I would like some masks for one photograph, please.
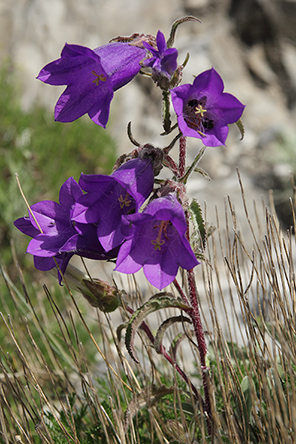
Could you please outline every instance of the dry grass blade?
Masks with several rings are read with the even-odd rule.
[[[2,268],[6,292],[2,302],[1,324],[6,333],[0,354],[0,442],[47,443],[61,442],[71,443],[105,442],[109,444],[168,443],[178,439],[189,444],[196,442],[205,444],[209,442],[202,405],[194,401],[191,386],[183,384],[174,368],[167,366],[143,334],[135,339],[140,364],[133,363],[113,332],[122,320],[100,313],[81,305],[67,289],[44,286],[44,292],[28,289],[20,271],[21,291]],[[217,214],[216,231],[211,235],[204,253],[207,259],[196,269],[204,324],[208,341],[208,376],[212,415],[213,443],[293,443],[296,435],[296,343],[295,312],[296,308],[295,261],[295,239],[292,229],[283,234],[275,214],[266,208],[261,213],[254,204],[253,214],[248,210],[242,182],[239,176],[246,225],[240,220],[230,197],[226,200],[224,218]],[[202,397],[201,374],[194,340],[183,334],[174,358],[192,378]],[[142,305],[146,299],[133,276],[128,279],[134,304]],[[167,331],[163,340],[167,349],[180,335],[180,326],[176,321]],[[154,330],[167,322],[162,312],[153,322]],[[187,295],[186,282],[181,290]],[[168,311],[164,314],[170,318],[173,314]],[[295,211],[291,200],[292,209],[295,221]]]

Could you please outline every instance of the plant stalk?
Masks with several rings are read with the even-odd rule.
[[[200,360],[205,399],[204,402],[208,433],[211,435],[211,408],[209,390],[209,381],[207,373],[206,358],[207,349],[205,339],[199,308],[196,285],[193,269],[189,269],[187,273],[190,301],[192,309],[188,314],[189,314],[192,320],[196,337]],[[182,136],[179,143],[179,177],[183,177],[185,173],[186,151],[186,137]],[[187,224],[187,229],[186,236],[189,242],[190,241],[189,226],[189,216],[188,211],[185,211],[185,215]]]

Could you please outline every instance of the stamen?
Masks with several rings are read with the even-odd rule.
[[[105,82],[107,79],[105,75],[103,74],[98,75],[93,69],[92,73],[95,77],[96,76],[95,80],[93,80],[93,83],[95,83],[97,87],[98,86],[100,81]]]
[[[199,105],[195,107],[195,114],[200,115],[200,117],[204,117],[204,115],[207,111],[207,110],[203,108],[201,104],[199,104]]]
[[[153,240],[150,242],[154,245],[154,249],[157,250],[161,250],[161,246],[166,242],[164,240],[160,241],[159,241],[158,237],[156,240]]]
[[[161,250],[161,246],[165,244],[165,240],[161,240],[162,232],[164,232],[164,236],[167,240],[169,239],[166,233],[166,229],[170,221],[161,221],[159,228],[158,235],[156,239],[151,241],[152,245],[154,245],[154,249],[157,250]],[[156,228],[157,228],[157,226],[153,227]]]
[[[125,197],[123,198],[121,194],[120,197],[118,199],[120,203],[120,208],[123,209],[126,205],[127,207],[131,204],[131,200],[127,198],[131,197],[130,196],[128,192],[127,192]]]

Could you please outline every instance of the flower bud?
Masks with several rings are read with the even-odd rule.
[[[107,313],[115,311],[121,304],[120,291],[106,282],[102,280],[98,279],[88,280],[90,279],[83,279],[83,283],[85,286],[85,288],[78,288],[82,294],[93,307],[97,307],[100,310]]]
[[[67,269],[65,273],[65,278],[68,283],[74,285],[81,293],[90,304],[95,307],[104,312],[111,312],[116,310],[121,304],[121,292],[115,287],[104,281],[99,279],[92,279],[88,278],[85,274],[75,267],[70,264]]]

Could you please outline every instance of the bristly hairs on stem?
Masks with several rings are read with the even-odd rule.
[[[170,129],[168,132],[164,131],[165,132],[160,133],[160,136],[168,135],[169,134],[175,129],[178,127],[178,123],[175,123]]]

